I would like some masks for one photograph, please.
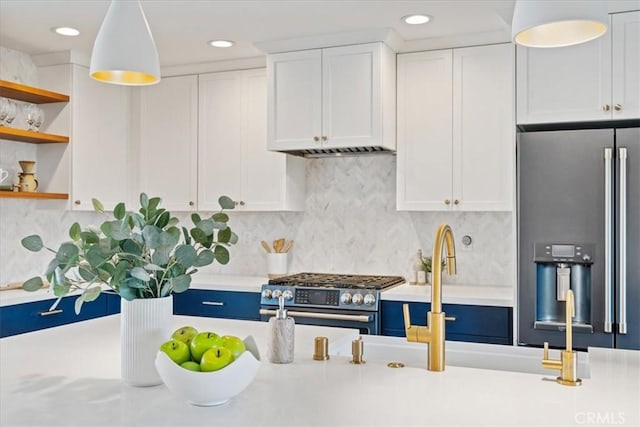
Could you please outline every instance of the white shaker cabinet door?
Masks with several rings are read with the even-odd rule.
[[[71,99],[73,108],[72,147],[72,209],[93,211],[92,198],[99,199],[107,210],[112,210],[118,202],[129,202],[130,177],[129,134],[130,99],[129,95],[130,87],[100,83],[90,77],[88,68],[73,64],[72,78],[73,86]]]
[[[216,211],[220,209],[218,198],[223,194],[238,202],[242,197],[242,172],[244,127],[242,97],[242,76],[241,72],[232,71],[199,75],[199,145],[198,168],[198,191],[199,209],[209,211]]]
[[[322,148],[370,146],[380,145],[381,133],[381,72],[380,61],[382,44],[375,43],[322,49],[323,106],[322,113]]]
[[[242,171],[243,175],[242,184],[242,198],[244,210],[259,211],[304,210],[305,180],[305,159],[267,150],[266,127],[266,90],[267,86],[265,69],[249,70],[243,72],[243,92],[242,96],[244,125],[244,137]]]
[[[398,105],[397,115],[398,125],[397,156],[397,210],[442,210],[449,209],[451,205],[452,183],[452,131],[453,115],[452,90],[452,71],[453,63],[451,50],[442,50],[398,55]]]
[[[514,91],[514,46],[510,44],[495,45],[455,49],[453,63],[453,112],[453,206],[455,210],[486,211],[508,211],[513,209],[515,150]]]
[[[199,209],[215,211],[219,209],[218,197],[224,194],[236,201],[236,210],[249,211],[304,210],[305,178],[304,159],[267,150],[266,125],[266,71],[261,69],[206,74],[200,76],[199,198]]]
[[[612,69],[613,79],[613,97],[612,101],[613,119],[635,119],[640,118],[640,11],[612,15],[612,27],[613,31],[612,50],[613,65]]]
[[[321,129],[322,81],[321,71],[322,53],[320,49],[267,55],[268,83],[268,104],[267,108],[268,142],[270,150],[279,150],[310,148],[317,148],[320,144]]]
[[[137,166],[139,190],[147,193],[151,197],[160,196],[163,202],[162,206],[168,210],[185,211],[195,210],[197,205],[197,152],[198,90],[197,76],[163,78],[158,84],[140,89],[140,133]]]
[[[517,120],[519,124],[605,120],[611,119],[611,36],[609,30],[604,36],[589,42],[573,46],[551,49],[529,48],[517,46]]]

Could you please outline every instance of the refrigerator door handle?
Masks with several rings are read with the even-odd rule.
[[[611,192],[612,186],[612,148],[606,147],[604,150],[604,162],[605,180],[604,184],[605,196],[605,271],[604,320],[604,333],[612,333],[612,268],[613,264],[612,249],[612,196]]]
[[[626,216],[627,204],[627,184],[626,180],[627,172],[627,148],[621,146],[619,149],[619,223],[619,272],[620,276],[619,281],[620,292],[619,301],[619,321],[618,326],[620,334],[627,334],[627,328],[626,297],[627,291],[627,268],[626,264],[627,258],[627,244],[626,240],[627,230],[627,220]]]

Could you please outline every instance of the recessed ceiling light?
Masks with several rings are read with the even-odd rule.
[[[431,17],[427,15],[419,14],[415,14],[413,15],[409,15],[402,18],[402,19],[405,23],[413,25],[424,24],[430,21]]]
[[[77,29],[70,27],[56,27],[52,29],[52,30],[58,34],[65,36],[77,36],[81,33]]]
[[[234,41],[224,40],[213,40],[209,42],[210,46],[221,48],[226,48],[230,47],[234,45]]]

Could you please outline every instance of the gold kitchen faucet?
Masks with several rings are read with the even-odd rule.
[[[544,342],[544,350],[542,366],[547,369],[554,369],[560,371],[560,376],[556,379],[559,384],[570,386],[578,386],[582,383],[581,379],[577,378],[577,353],[572,350],[572,319],[575,314],[575,305],[573,292],[570,288],[566,294],[566,314],[565,318],[566,344],[565,350],[561,352],[561,358],[558,360],[550,359],[549,356],[548,342]]]
[[[445,320],[455,320],[455,317],[446,317],[442,309],[442,255],[443,247],[446,247],[448,274],[454,275],[456,270],[455,247],[453,234],[450,225],[442,224],[437,228],[432,257],[432,279],[431,310],[427,315],[427,326],[421,326],[411,325],[408,304],[403,304],[404,323],[407,341],[414,342],[427,343],[428,347],[427,369],[431,371],[444,371],[445,367]]]

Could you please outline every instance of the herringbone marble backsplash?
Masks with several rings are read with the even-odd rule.
[[[398,212],[395,208],[395,156],[350,157],[307,160],[307,196],[305,213],[258,213],[232,212],[230,224],[240,237],[240,243],[231,249],[231,261],[227,266],[213,265],[206,268],[213,273],[247,275],[265,275],[267,270],[266,257],[259,240],[271,241],[279,237],[296,240],[289,258],[289,272],[307,271],[364,274],[389,274],[406,276],[417,249],[422,247],[424,254],[430,254],[435,230],[440,223],[449,223],[454,231],[458,256],[458,275],[445,281],[472,284],[513,286],[514,246],[512,213],[470,213]],[[49,245],[56,246],[67,238],[68,227],[75,221],[85,224],[100,224],[104,219],[98,214],[66,211],[58,202],[48,202],[49,210],[32,201],[0,199],[0,285],[25,279],[42,271],[51,256],[47,253],[30,253],[20,246],[20,238],[38,232]],[[465,251],[460,241],[466,233],[473,237],[473,249]],[[179,214],[180,220],[190,222],[188,214]]]
[[[231,261],[227,266],[213,265],[206,269],[213,273],[247,275],[265,275],[267,271],[266,255],[260,245],[261,240],[271,241],[280,237],[296,240],[289,258],[289,273],[302,271],[367,274],[407,275],[418,248],[422,248],[425,255],[430,254],[436,228],[441,222],[449,223],[453,228],[458,251],[458,275],[452,278],[445,277],[445,281],[472,284],[514,286],[514,269],[515,241],[513,229],[514,215],[510,212],[488,213],[468,213],[398,212],[395,208],[395,156],[350,157],[307,160],[307,196],[305,213],[257,213],[231,212],[231,225],[241,239],[231,251]],[[96,213],[66,211],[66,202],[0,199],[0,285],[15,281],[21,281],[43,271],[50,258],[49,252],[31,253],[21,247],[20,240],[27,235],[37,233],[53,248],[66,239],[69,226],[76,221],[83,225],[100,223],[105,219]],[[37,69],[28,55],[1,47],[0,78],[37,85]],[[35,157],[35,147],[30,144],[5,142],[0,143],[0,166],[17,168],[17,159]],[[465,233],[473,237],[473,249],[465,252],[460,241]],[[189,214],[180,214],[179,219],[190,223]],[[435,181],[424,185],[442,185]]]

